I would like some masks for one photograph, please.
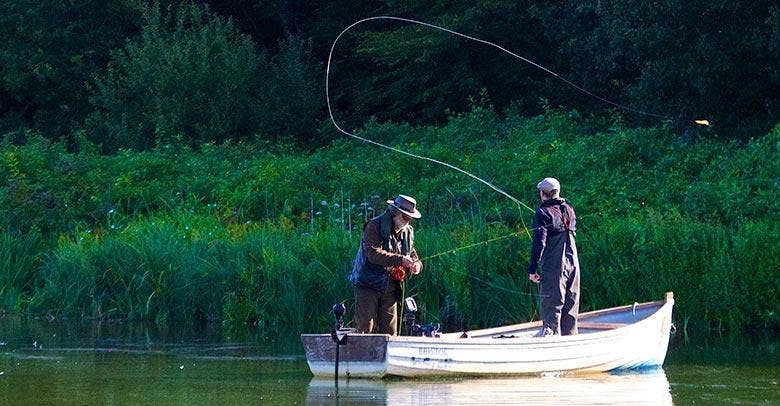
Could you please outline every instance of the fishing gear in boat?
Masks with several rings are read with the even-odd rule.
[[[416,317],[418,310],[416,300],[412,297],[406,297],[404,301],[403,320],[403,324],[400,335],[405,336],[419,336],[436,337],[440,336],[440,323],[429,323],[422,325],[416,323]]]
[[[403,323],[403,327],[401,331],[401,335],[410,335],[412,336],[421,334],[421,326],[416,323],[417,305],[415,299],[412,297],[408,297],[404,299]]]

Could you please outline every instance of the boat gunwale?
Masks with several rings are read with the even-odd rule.
[[[642,303],[638,303],[584,313],[580,315],[578,322],[585,322],[589,318],[625,312],[634,308],[639,309],[656,308],[653,312],[644,318],[632,323],[624,323],[619,327],[580,334],[563,336],[558,335],[543,337],[524,336],[512,337],[494,337],[498,334],[520,330],[526,330],[541,326],[541,321],[536,321],[490,328],[470,331],[467,338],[460,338],[462,332],[444,333],[440,337],[412,336],[388,336],[388,343],[397,342],[412,342],[449,343],[465,343],[484,344],[488,342],[495,344],[497,339],[507,343],[556,343],[570,341],[581,343],[595,339],[602,339],[606,336],[619,335],[624,329],[639,325],[645,324],[646,320],[652,319],[662,312],[664,306],[673,306],[673,300],[662,300]]]
[[[659,316],[665,306],[673,306],[674,299],[640,303],[593,311],[581,314],[578,321],[585,322],[590,318],[625,312],[634,308],[639,309],[656,308],[650,315],[633,323],[626,323],[619,327],[581,334],[564,336],[558,335],[543,337],[524,336],[510,337],[496,337],[497,334],[520,330],[527,330],[541,325],[541,321],[536,321],[471,331],[468,338],[460,338],[462,332],[445,333],[437,337],[419,336],[392,336],[385,334],[368,333],[364,334],[349,334],[350,337],[385,337],[386,346],[395,343],[443,345],[482,345],[489,344],[493,346],[525,344],[537,344],[544,347],[550,344],[563,344],[569,342],[573,345],[583,344],[593,340],[602,340],[607,337],[620,335],[628,328],[637,328],[649,320]],[[323,333],[317,334],[301,334],[301,338],[306,337],[327,337],[331,339],[330,334]]]
[[[614,314],[618,315],[642,309],[643,313],[638,319],[629,323],[610,323],[605,319],[605,324],[620,324],[620,327],[601,329],[589,329],[589,332],[575,335],[538,337],[528,335],[529,330],[542,325],[539,321],[530,322],[472,331],[480,336],[474,337],[460,338],[461,332],[448,333],[437,337],[417,336],[392,336],[385,334],[347,334],[357,342],[363,341],[367,343],[381,337],[382,345],[387,352],[383,362],[356,363],[349,368],[366,368],[366,378],[380,378],[391,375],[405,377],[417,376],[422,377],[432,376],[469,375],[481,376],[492,375],[488,373],[460,370],[449,371],[398,364],[390,359],[398,357],[405,358],[408,351],[423,351],[427,349],[472,351],[484,347],[495,351],[523,349],[531,351],[535,349],[542,350],[564,349],[579,346],[602,346],[611,342],[618,343],[651,327],[660,340],[662,335],[668,337],[674,302],[673,294],[669,291],[662,300],[626,305],[583,313],[579,320],[583,322]],[[605,360],[600,364],[589,365],[583,368],[561,369],[567,373],[588,373],[605,372],[612,369],[635,368],[651,363],[660,365],[665,357],[659,358],[650,354],[647,358],[643,356],[637,359],[619,360]],[[323,375],[329,363],[309,359],[307,350],[307,361],[313,373]],[[331,334],[301,334],[302,341],[332,340]],[[494,375],[498,376],[536,374],[535,370],[531,371],[499,372]],[[516,337],[497,337],[496,334],[514,332],[523,334]],[[458,359],[459,364],[474,363],[466,359]],[[570,358],[555,358],[556,362],[568,361]],[[601,367],[614,364],[615,368]],[[548,358],[539,361],[548,362]]]

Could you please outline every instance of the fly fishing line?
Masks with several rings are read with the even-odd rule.
[[[646,116],[664,119],[672,119],[667,115],[658,114],[633,108],[610,100],[600,96],[576,84],[553,71],[533,61],[494,43],[433,24],[412,19],[390,16],[373,16],[356,21],[342,30],[332,43],[327,61],[325,83],[326,101],[330,120],[338,131],[354,139],[383,148],[417,159],[428,161],[452,169],[480,182],[508,198],[520,207],[535,212],[535,210],[503,190],[478,176],[454,165],[429,157],[417,154],[384,144],[355,134],[341,127],[335,118],[330,97],[330,73],[333,54],[338,42],[344,34],[356,26],[370,21],[383,20],[415,24],[444,32],[495,48],[560,80],[569,86],[600,101],[626,111]],[[693,120],[696,125],[710,126],[709,120]],[[434,257],[449,252],[459,250],[448,250],[443,253],[434,255]],[[530,231],[523,225],[526,233],[530,236]]]

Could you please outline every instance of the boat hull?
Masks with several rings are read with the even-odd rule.
[[[351,334],[347,336],[347,344],[340,347],[339,376],[378,378],[386,376],[418,377],[422,376],[505,375],[523,375],[549,373],[587,373],[662,366],[666,355],[672,322],[673,300],[670,293],[666,300],[616,308],[582,314],[580,318],[580,335],[534,337],[540,326],[539,322],[528,323],[469,332],[467,338],[460,338],[462,333],[443,334],[439,337],[416,337],[367,334]],[[315,376],[333,376],[335,369],[335,343],[329,334],[303,334],[302,339],[310,369]]]

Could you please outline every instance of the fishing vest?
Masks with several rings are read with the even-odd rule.
[[[387,288],[389,280],[389,276],[388,269],[384,266],[370,262],[365,254],[364,243],[362,238],[353,263],[353,268],[348,278],[354,286],[372,289],[378,292],[384,292]],[[381,215],[370,220],[364,224],[364,233],[369,222],[373,222],[379,231],[383,249],[389,252],[398,253],[410,256],[413,244],[413,230],[410,224],[406,227],[409,229],[401,233],[400,241],[391,235],[392,223],[392,217],[389,211],[387,211]]]

